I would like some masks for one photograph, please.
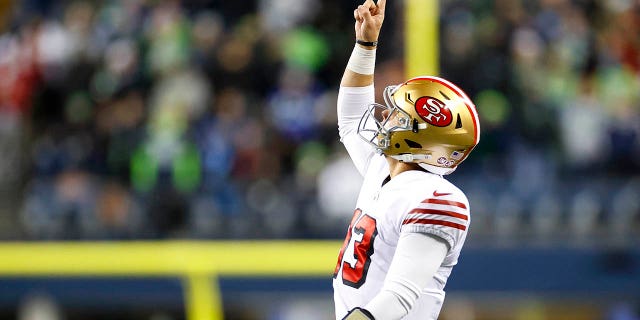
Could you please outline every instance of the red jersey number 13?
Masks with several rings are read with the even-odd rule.
[[[361,209],[356,209],[344,242],[339,254],[333,277],[336,278],[342,264],[342,280],[344,284],[356,288],[358,288],[365,283],[366,277],[371,260],[371,256],[374,252],[374,248],[373,244],[377,234],[376,221],[374,218],[362,213]]]

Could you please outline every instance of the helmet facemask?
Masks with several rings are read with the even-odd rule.
[[[358,126],[358,135],[364,140],[373,146],[378,153],[382,153],[389,148],[391,132],[411,130],[411,116],[396,105],[391,97],[397,86],[389,86],[385,88],[384,97],[386,105],[375,103],[368,105],[366,110],[362,117]]]

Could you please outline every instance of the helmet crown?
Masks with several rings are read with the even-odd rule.
[[[465,160],[479,141],[480,131],[479,118],[474,104],[462,90],[447,80],[438,77],[425,76],[410,79],[402,84],[386,87],[384,91],[385,105],[373,104],[368,107],[359,124],[358,133],[363,139],[371,144],[380,152],[400,161],[417,163],[428,171],[441,175],[453,172],[461,162]]]

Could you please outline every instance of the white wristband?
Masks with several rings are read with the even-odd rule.
[[[367,75],[372,75],[374,74],[376,54],[376,49],[370,50],[365,49],[357,45],[355,45],[350,58],[347,65],[347,69],[360,74]]]

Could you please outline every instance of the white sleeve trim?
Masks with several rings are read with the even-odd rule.
[[[447,243],[449,249],[453,249],[457,242],[454,236],[448,233],[438,229],[437,227],[425,225],[404,225],[401,230],[402,233],[421,233],[436,236],[440,238]]]
[[[364,307],[377,319],[393,320],[402,318],[412,309],[422,290],[434,276],[442,263],[448,251],[447,244],[439,238],[423,233],[402,233],[399,240],[394,257],[388,272],[382,290]]]

